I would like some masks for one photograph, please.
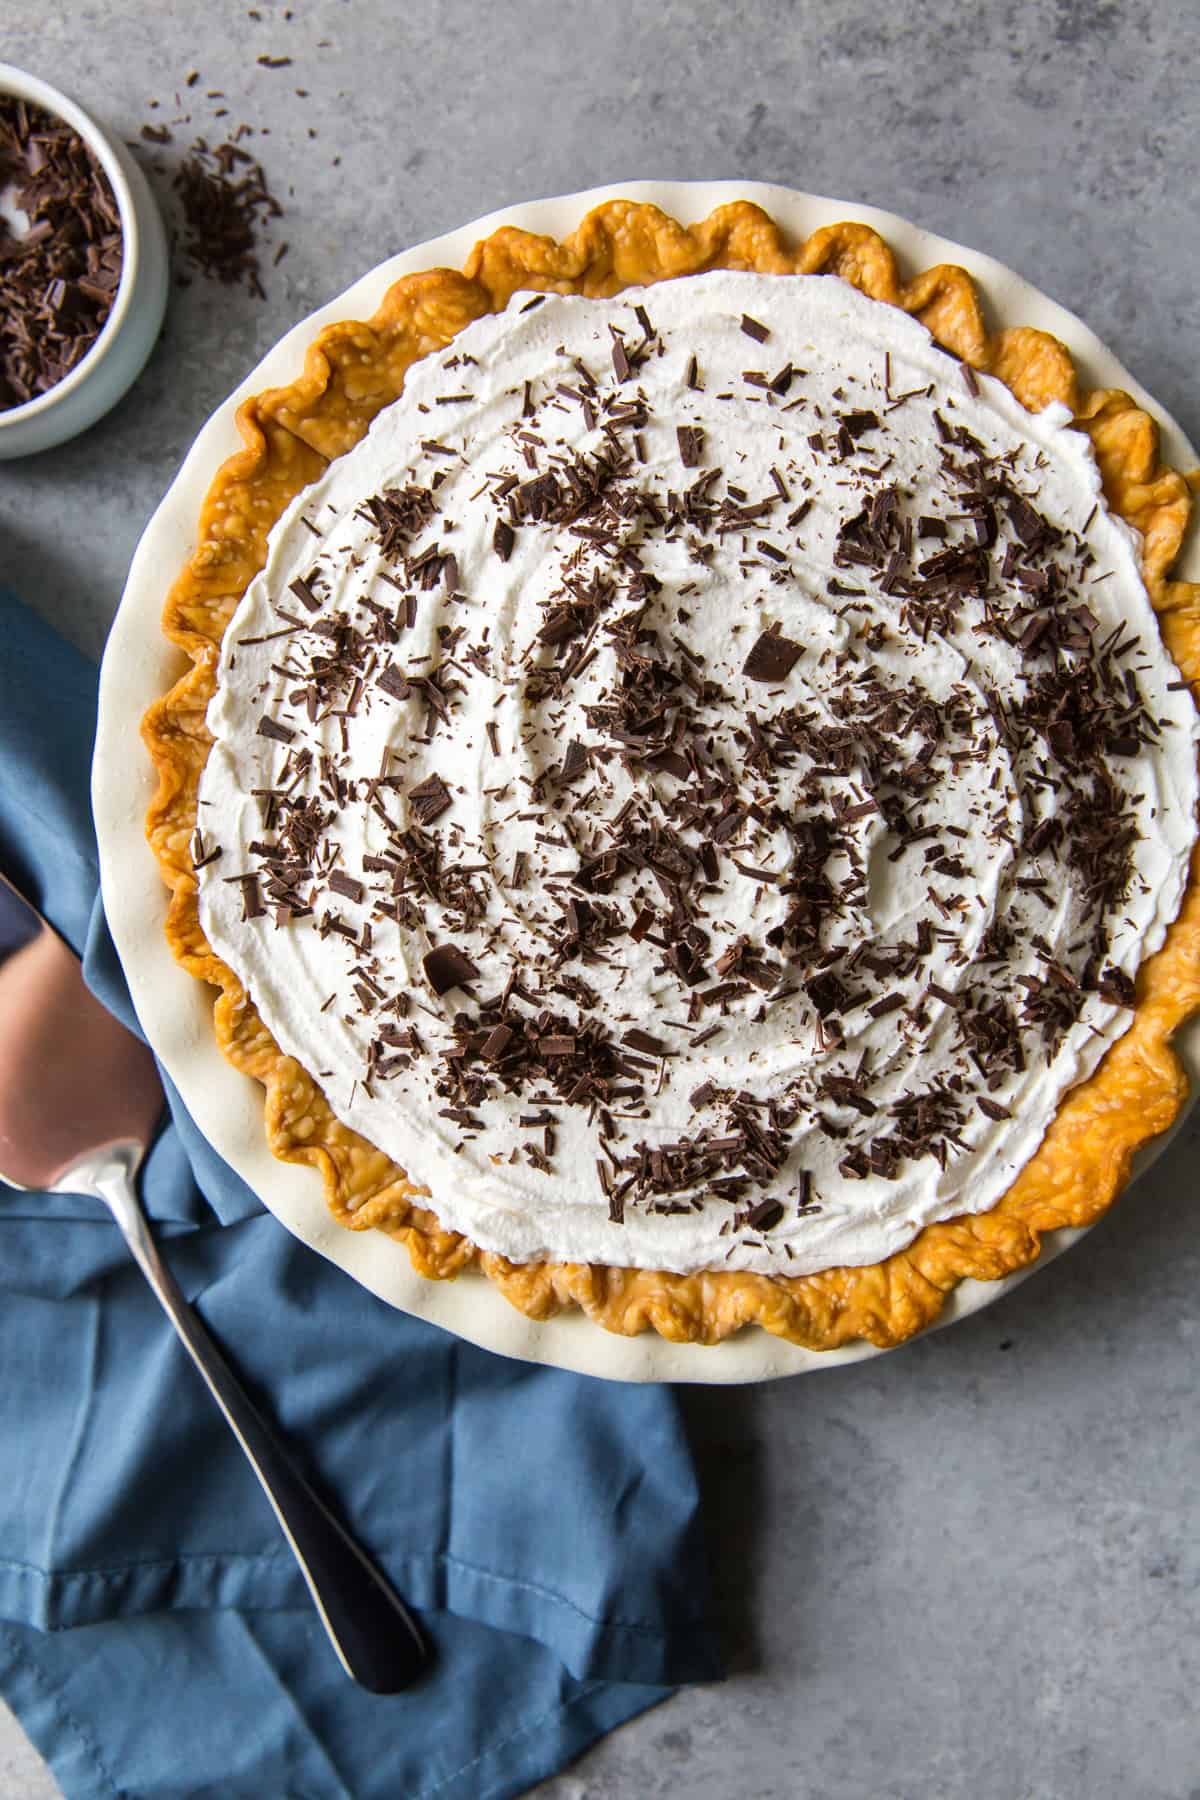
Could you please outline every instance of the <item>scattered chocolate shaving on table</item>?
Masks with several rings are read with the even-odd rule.
[[[203,138],[198,138],[174,175],[173,188],[183,217],[179,246],[186,263],[201,274],[226,286],[242,285],[258,298],[264,298],[258,247],[265,224],[283,216],[283,207],[270,189],[261,163],[239,144],[230,141],[212,148]]]
[[[0,411],[19,406],[55,387],[88,353],[104,328],[119,286],[122,269],[122,234],[118,207],[105,174],[80,136],[63,121],[17,97],[0,96],[0,191],[7,189],[13,205],[29,221],[26,229],[14,237],[7,223],[0,219]]]

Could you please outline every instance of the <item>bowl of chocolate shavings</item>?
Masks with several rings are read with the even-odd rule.
[[[0,63],[0,460],[26,456],[64,442],[90,427],[123,396],[146,362],[161,327],[167,299],[169,264],[165,229],[147,183],[124,146],[56,88],[10,65]]]

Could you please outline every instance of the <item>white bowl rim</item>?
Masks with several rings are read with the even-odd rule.
[[[106,911],[139,1017],[202,1130],[294,1235],[389,1303],[502,1355],[611,1379],[731,1385],[838,1367],[887,1353],[864,1339],[818,1353],[751,1328],[718,1346],[671,1342],[650,1332],[631,1339],[605,1332],[575,1308],[539,1323],[518,1312],[481,1274],[440,1283],[417,1276],[402,1248],[384,1238],[382,1261],[367,1242],[380,1234],[347,1232],[332,1219],[317,1174],[271,1158],[262,1124],[261,1088],[222,1059],[211,1030],[211,1001],[172,959],[161,927],[168,899],[143,833],[143,813],[155,786],[148,756],[130,770],[131,723],[164,689],[159,683],[168,664],[182,672],[183,660],[160,636],[148,643],[146,629],[162,612],[164,553],[176,573],[181,530],[193,543],[198,506],[218,463],[241,445],[233,414],[246,396],[296,377],[315,331],[334,320],[370,316],[391,281],[418,268],[461,265],[475,242],[503,224],[560,235],[603,200],[651,201],[678,218],[697,219],[729,200],[750,199],[778,217],[790,237],[847,216],[874,226],[890,240],[903,262],[958,262],[981,281],[986,306],[1020,304],[1023,323],[1042,325],[1069,346],[1087,386],[1122,386],[1157,419],[1167,460],[1190,469],[1199,459],[1177,423],[1077,316],[997,260],[877,207],[751,180],[638,180],[511,205],[388,257],[283,335],[202,427],[140,540],[102,670],[93,795]],[[1091,1230],[1078,1226],[1047,1233],[1035,1261],[994,1282],[965,1280],[952,1290],[931,1330],[939,1330],[997,1301]],[[1199,1015],[1173,1040],[1195,1087],[1200,1081]],[[1180,559],[1190,580],[1200,579],[1200,536],[1194,525]],[[1166,1146],[1172,1132],[1153,1140],[1134,1162],[1140,1175]]]
[[[24,99],[61,119],[79,135],[105,172],[117,204],[122,236],[122,270],[117,292],[104,326],[91,347],[66,375],[51,388],[20,405],[0,411],[0,433],[46,413],[87,381],[109,352],[130,312],[140,265],[140,235],[134,195],[120,161],[106,132],[71,98],[42,79],[12,64],[0,62],[0,95]]]

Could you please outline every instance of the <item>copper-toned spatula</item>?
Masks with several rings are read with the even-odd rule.
[[[412,1683],[428,1659],[423,1639],[405,1606],[297,1470],[288,1454],[252,1402],[160,1256],[137,1196],[134,1179],[165,1103],[151,1053],[89,993],[77,957],[4,877],[0,877],[0,1180],[13,1187],[92,1195],[106,1202],[137,1261],[254,1468],[299,1564],[331,1641],[348,1674],[373,1693],[393,1693]]]

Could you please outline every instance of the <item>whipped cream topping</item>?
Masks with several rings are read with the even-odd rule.
[[[997,382],[961,367],[914,320],[834,279],[717,272],[604,299],[521,295],[412,368],[402,398],[285,513],[224,641],[195,843],[203,927],[281,1045],[316,1076],[336,1113],[428,1186],[442,1223],[511,1258],[795,1274],[885,1258],[931,1221],[992,1206],[1035,1150],[1061,1099],[1129,1025],[1133,975],[1178,909],[1196,827],[1196,712],[1157,631],[1130,531],[1105,508],[1089,443],[1057,405],[1032,416]]]

